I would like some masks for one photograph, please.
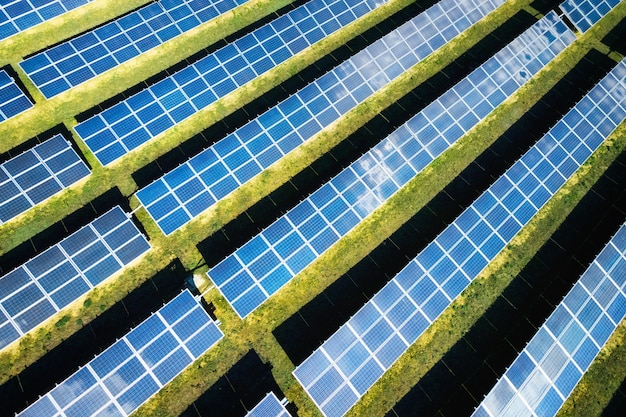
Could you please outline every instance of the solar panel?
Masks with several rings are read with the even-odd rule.
[[[206,209],[332,123],[407,69],[411,67],[500,4],[500,0],[481,3],[470,0],[461,9],[455,0],[443,0],[353,56],[274,107],[138,192],[137,197],[165,234],[170,234]],[[446,16],[457,16],[454,20],[446,20]]]
[[[558,7],[563,11],[576,27],[579,31],[584,32],[586,31],[614,8],[622,0],[567,0]]]
[[[605,247],[519,355],[475,411],[473,416],[537,415],[544,416],[554,416],[566,400],[614,331],[626,315],[626,225],[623,225]]]
[[[33,105],[29,99],[5,70],[0,70],[0,123],[32,107]]]
[[[0,5],[0,40],[7,38],[22,31],[88,3],[94,0],[49,0],[45,1],[27,0],[5,0]]]
[[[129,415],[220,340],[224,336],[215,323],[189,291],[185,290],[142,323],[21,413],[18,415],[25,417],[29,416],[38,417],[54,416],[77,417],[100,416],[120,417]]]
[[[4,223],[57,193],[86,176],[91,172],[74,150],[69,142],[62,135],[58,134],[29,150],[5,162],[0,165],[0,195],[2,199],[0,203],[0,224]]]
[[[104,25],[38,53],[21,62],[20,66],[46,98],[51,98],[94,77],[214,18],[246,2],[248,0],[160,0],[149,4],[131,13],[118,18]]]
[[[555,13],[551,12],[477,69],[340,173],[246,244],[209,271],[210,277],[240,316],[245,317],[377,208],[392,195],[514,92],[571,42],[576,37]]]
[[[273,392],[269,392],[263,400],[256,405],[251,411],[246,414],[246,417],[291,417],[291,416],[284,406],[277,398]]]
[[[291,11],[273,21],[129,98],[77,125],[75,129],[103,165],[110,163],[241,86],[328,35],[371,11],[381,4],[373,0],[354,0],[348,3],[343,0],[335,0],[326,5],[323,0],[315,0]]]
[[[146,252],[150,247],[145,238],[120,207],[116,207],[16,269],[0,278],[0,349],[14,341],[59,311]]]
[[[339,416],[345,414],[358,400],[435,320],[537,212],[604,140],[626,116],[626,60],[623,60],[519,160],[362,308],[294,371],[295,376],[325,416]]]

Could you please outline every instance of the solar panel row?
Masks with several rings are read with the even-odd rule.
[[[154,85],[77,125],[75,129],[103,165],[110,163],[219,99],[333,32],[362,16],[377,6],[375,0],[352,0],[348,3],[338,0],[326,5],[323,0],[317,0],[300,7],[226,46]]]
[[[560,5],[560,9],[565,13],[579,31],[585,32],[615,7],[622,0],[567,0]]]
[[[88,175],[90,171],[71,146],[71,145],[62,135],[58,134],[29,150],[5,162],[0,165],[0,224],[8,221]]]
[[[18,416],[44,417],[48,416],[81,417],[96,416],[121,417],[129,415],[221,339],[223,335],[215,323],[189,291],[185,290],[133,330],[21,413]]]
[[[251,411],[246,414],[246,417],[291,417],[291,416],[284,406],[277,398],[273,392],[269,392],[263,400],[256,405]]]
[[[106,24],[30,57],[20,63],[21,67],[46,98],[51,98],[94,77],[216,17],[246,2],[248,0],[161,0],[149,4],[131,13],[116,19]]]
[[[479,417],[515,415],[555,416],[563,404],[613,332],[626,315],[626,225],[623,225],[590,266],[489,393],[472,416]]]
[[[93,0],[4,0],[0,6],[0,40],[7,38],[11,36],[45,21],[88,3]]]
[[[574,40],[575,36],[553,11],[542,19],[462,81],[424,109],[388,137],[254,238],[212,269],[209,274],[222,293],[241,317],[245,317],[372,212],[501,103],[570,43]]]
[[[149,249],[149,245],[145,238],[120,207],[116,207],[16,269],[0,278],[0,350],[38,325],[134,260]]]
[[[340,416],[352,407],[358,400],[435,320],[567,180],[626,116],[626,60],[623,60],[542,138],[395,277],[345,324],[293,372],[296,377],[325,416]]]
[[[30,100],[18,86],[13,79],[9,76],[5,70],[0,70],[0,123],[24,111],[33,106]]]
[[[468,0],[461,6],[454,0],[443,0],[437,4],[369,46],[285,100],[137,193],[139,200],[166,235],[171,233],[310,138],[395,78],[503,2],[499,0],[483,2]]]

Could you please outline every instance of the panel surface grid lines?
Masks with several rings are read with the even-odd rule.
[[[221,339],[223,334],[201,305],[187,289],[75,373],[21,413],[20,417],[47,417],[60,416],[71,417],[108,416],[128,416]]]
[[[369,46],[277,105],[202,152],[137,193],[138,199],[166,235],[171,233],[211,206],[339,118],[400,74],[441,46],[498,5],[501,1],[474,4],[472,0],[465,3],[467,9],[461,10],[455,1],[444,0]],[[447,15],[457,17],[454,21],[443,19]],[[440,22],[440,26],[435,27],[431,21]]]
[[[241,317],[245,317],[377,208],[490,112],[522,85],[574,39],[574,35],[555,13],[550,13],[476,70],[465,79],[436,100],[319,189],[211,270],[209,275],[229,302]]]
[[[567,16],[572,22],[578,30],[582,32],[586,31],[614,8],[622,0],[565,0],[559,7]]]
[[[626,116],[626,60],[623,60],[602,80],[541,139],[395,277],[345,324],[293,372],[296,377],[325,416],[341,416],[355,404],[358,400],[469,284],[523,227],[618,125]]]
[[[117,206],[71,235],[19,267],[0,278],[0,350],[23,335],[134,260],[149,249],[150,245],[128,216]]]
[[[15,80],[4,70],[0,70],[0,123],[32,107],[33,104],[30,100],[15,82]]]
[[[561,407],[626,314],[626,224],[622,226],[565,297],[474,412],[473,416],[555,416]]]
[[[246,417],[291,417],[290,413],[286,409],[284,405],[280,402],[273,392],[269,392],[263,400],[256,405],[250,412],[246,414]]]
[[[327,5],[323,0],[314,0],[299,7],[246,35],[166,78],[77,125],[75,130],[104,166],[112,162],[204,108],[334,32],[384,3],[373,0],[330,0]]]
[[[0,224],[4,223],[22,213],[88,175],[90,170],[68,142],[62,135],[58,134],[27,151],[5,162],[0,165]]]
[[[131,13],[120,17],[106,24],[33,55],[20,63],[22,69],[46,98],[51,98],[107,71],[122,63],[127,61],[244,3],[248,0],[160,0],[149,4]]]
[[[43,22],[65,13],[71,10],[86,4],[94,0],[49,0],[45,1],[25,0],[4,0],[0,5],[0,41]]]

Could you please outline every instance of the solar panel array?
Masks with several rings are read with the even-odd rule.
[[[623,60],[519,160],[345,324],[295,370],[293,373],[325,416],[341,416],[355,404],[358,400],[433,322],[553,195],[626,116],[626,60]]]
[[[284,406],[278,399],[272,391],[266,395],[263,400],[256,405],[251,411],[246,414],[246,417],[291,417],[291,416]]]
[[[510,415],[523,416],[555,416],[613,332],[626,315],[626,225],[623,225],[582,276],[515,360],[474,413],[474,417],[489,417]]]
[[[5,162],[0,165],[0,224],[4,223],[90,174],[89,169],[74,150],[69,142],[62,135],[58,134],[27,151]]]
[[[142,323],[21,413],[18,416],[44,417],[48,416],[81,417],[96,416],[121,417],[129,415],[220,340],[224,336],[215,323],[189,291],[185,290]]]
[[[28,109],[33,106],[30,100],[18,86],[13,79],[9,76],[5,70],[0,70],[0,123]]]
[[[245,317],[377,208],[406,183],[515,91],[571,42],[576,37],[553,11],[538,22],[492,58],[357,160],[347,168],[211,270],[210,277],[240,316]]]
[[[563,11],[576,27],[576,28],[582,32],[586,31],[614,8],[622,0],[567,0],[558,7]]]
[[[149,4],[131,13],[118,18],[108,23],[32,56],[20,63],[21,67],[46,98],[50,98],[94,77],[216,17],[246,2],[248,0],[160,0]]]
[[[0,6],[0,40],[7,38],[11,36],[45,21],[88,3],[93,0],[4,0]]]
[[[241,86],[301,51],[331,33],[373,10],[380,4],[373,0],[336,0],[326,5],[323,0],[317,0],[304,5],[273,21],[129,98],[77,125],[76,130],[103,165],[110,163]]]
[[[19,267],[0,278],[0,349],[14,341],[134,260],[150,248],[145,238],[120,207],[116,207]]]
[[[443,0],[366,48],[285,100],[137,193],[139,200],[166,235],[177,229],[206,209],[330,124],[392,80],[503,2],[501,0],[482,2],[469,0],[462,4],[452,0]]]

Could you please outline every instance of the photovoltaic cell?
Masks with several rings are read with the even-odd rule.
[[[46,98],[50,98],[61,93],[94,77],[214,18],[246,2],[248,0],[160,0],[149,4],[131,13],[118,18],[104,25],[34,55],[20,63],[21,67]]]
[[[4,223],[34,206],[88,175],[90,171],[71,146],[71,145],[62,135],[58,134],[29,150],[1,164],[0,169],[0,224]]]
[[[327,4],[322,0],[315,0],[297,8],[165,79],[76,126],[76,130],[103,165],[110,163],[241,86],[328,35],[371,11],[381,4],[375,0],[334,0]]]
[[[436,100],[368,152],[246,244],[209,271],[210,277],[240,316],[245,317],[286,283],[387,200],[392,195],[514,92],[571,42],[576,38],[573,33],[553,11],[473,72],[465,79]]]
[[[618,4],[619,4],[621,0],[567,0],[560,5],[560,9],[563,11],[576,27],[576,28],[582,32],[586,31],[609,12]]]
[[[128,416],[221,339],[223,335],[215,323],[189,291],[185,290],[142,323],[28,408],[18,416],[47,417],[59,416],[74,417],[103,416]]]
[[[0,278],[0,349],[16,340],[147,251],[150,247],[145,238],[121,208],[115,207],[89,224],[19,267]]]
[[[522,228],[618,125],[626,117],[626,60],[623,60],[520,159],[344,325],[294,371],[294,374],[325,416],[340,416],[346,413],[373,384],[430,325]],[[567,358],[564,348],[559,347],[548,362],[556,375]],[[608,323],[593,328],[601,338],[607,337]],[[498,393],[498,398],[506,398],[514,392],[507,385],[502,388],[511,392]],[[569,366],[567,373],[575,376],[575,370]],[[593,311],[588,323],[596,323]]]
[[[171,233],[247,181],[332,123],[382,87],[498,6],[502,1],[463,1],[443,0],[358,53],[285,100],[137,193],[139,200],[166,235]],[[455,20],[447,19],[446,16],[456,16]]]
[[[291,417],[291,416],[284,406],[277,398],[273,392],[269,392],[263,400],[256,405],[250,412],[246,414],[246,417]]]
[[[0,70],[0,123],[32,107],[33,105],[29,99],[11,77],[10,77],[5,70]]]
[[[0,40],[4,39],[52,18],[58,16],[92,1],[93,0],[46,0],[42,1],[32,0],[5,0],[0,5]]]
[[[474,412],[474,416],[503,416],[507,415],[554,416],[558,411],[611,335],[626,315],[626,228],[626,224],[622,226],[558,306]]]

